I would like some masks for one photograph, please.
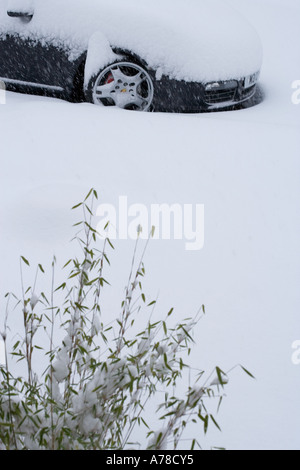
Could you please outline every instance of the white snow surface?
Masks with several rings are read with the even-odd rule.
[[[255,73],[260,69],[262,60],[262,50],[259,36],[251,24],[235,9],[230,6],[226,0],[126,0],[43,0],[34,0],[34,17],[28,25],[18,18],[9,18],[6,13],[8,1],[11,10],[16,1],[16,10],[20,10],[20,0],[4,0],[0,0],[0,31],[8,30],[12,33],[56,44],[63,44],[70,50],[70,58],[74,59],[87,49],[91,38],[95,34],[102,33],[104,41],[108,40],[110,44],[136,53],[154,69],[159,69],[159,73],[179,80],[196,81],[209,81],[239,78]],[[28,9],[32,9],[32,0],[29,1]]]
[[[300,419],[300,366],[292,363],[293,344],[300,339],[299,311],[300,307],[300,254],[299,250],[300,212],[300,105],[292,104],[293,83],[299,79],[300,8],[298,0],[227,0],[255,26],[263,42],[264,60],[261,77],[265,98],[259,106],[239,111],[196,115],[173,115],[153,113],[137,113],[82,104],[72,104],[53,99],[8,93],[6,105],[0,105],[1,164],[0,301],[1,332],[6,305],[5,292],[12,291],[20,295],[19,255],[30,260],[32,268],[24,270],[24,285],[33,285],[36,264],[41,263],[50,276],[39,276],[34,292],[49,291],[52,256],[56,255],[60,267],[76,252],[78,246],[68,244],[74,233],[71,225],[81,217],[68,209],[83,198],[92,186],[98,190],[101,202],[117,205],[119,196],[127,195],[130,204],[175,203],[205,204],[205,247],[199,252],[184,251],[184,241],[152,241],[145,257],[146,274],[144,289],[151,301],[159,294],[157,315],[162,317],[174,306],[177,320],[193,316],[203,302],[206,306],[206,316],[195,330],[196,347],[190,359],[193,365],[210,371],[216,364],[226,373],[239,362],[256,376],[255,382],[237,369],[228,373],[227,397],[222,404],[218,420],[223,432],[211,430],[201,442],[204,448],[223,446],[229,449],[299,449]],[[128,278],[134,241],[115,242],[116,250],[110,255],[111,267],[105,274],[113,287],[106,287],[102,310],[108,321],[118,312]],[[21,313],[16,310],[9,317],[10,334],[18,336],[18,328],[22,328]],[[187,14],[173,19],[180,26]],[[58,286],[61,274],[57,271],[56,280]],[[197,429],[189,433],[198,435]]]
[[[14,12],[32,14],[34,13],[34,0],[7,0],[5,6],[6,9],[5,12]]]

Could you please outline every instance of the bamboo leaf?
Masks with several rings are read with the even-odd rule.
[[[22,261],[28,266],[30,266],[30,264],[28,260],[23,256],[21,256]]]
[[[247,369],[242,366],[240,366],[245,373],[253,379],[256,380],[256,379]]]

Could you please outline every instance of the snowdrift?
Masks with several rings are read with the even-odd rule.
[[[262,50],[260,40],[254,28],[234,9],[223,0],[138,0],[84,0],[23,0],[22,9],[34,10],[34,16],[28,25],[19,18],[9,18],[6,9],[20,9],[20,0],[0,0],[0,32],[8,29],[13,34],[25,35],[30,39],[55,43],[68,49],[70,59],[74,60],[87,49],[92,35],[102,33],[110,45],[124,48],[136,53],[161,75],[180,80],[203,82],[217,80],[238,79],[254,73],[260,69],[262,61]]]

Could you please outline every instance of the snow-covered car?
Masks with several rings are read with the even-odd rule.
[[[231,107],[249,100],[255,93],[262,61],[262,49],[260,39],[251,25],[223,0],[0,0],[0,80],[11,90],[54,96],[73,101],[86,101],[96,104],[145,111],[151,110],[177,112],[192,112]]]

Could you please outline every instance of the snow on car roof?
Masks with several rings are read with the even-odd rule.
[[[0,0],[0,34],[7,31],[40,40],[65,45],[70,51],[70,58],[76,58],[87,49],[92,35],[100,31],[112,45],[133,51],[146,61],[150,67],[171,78],[189,81],[210,81],[237,78],[252,74],[260,69],[262,58],[262,50],[260,40],[254,28],[223,0],[125,0],[42,0]],[[28,4],[28,8],[34,7],[34,17],[27,25],[18,18],[7,17],[8,2],[10,8],[14,8],[14,1],[16,6]]]

